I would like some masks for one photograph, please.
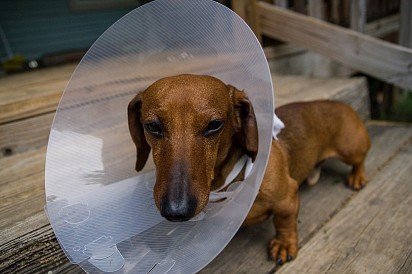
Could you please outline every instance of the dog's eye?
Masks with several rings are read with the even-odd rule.
[[[204,132],[204,136],[209,136],[215,133],[216,133],[221,130],[223,126],[223,122],[219,120],[212,120],[205,129]]]
[[[154,122],[148,122],[150,123],[146,123],[145,126],[146,130],[150,132],[152,134],[157,137],[162,137],[163,135],[163,133],[161,127],[158,123]]]

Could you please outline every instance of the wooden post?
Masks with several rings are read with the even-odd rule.
[[[308,5],[308,15],[314,17],[318,19],[323,20],[325,16],[324,15],[324,5],[323,0],[309,0]]]
[[[274,0],[274,4],[277,6],[281,7],[282,8],[288,8],[288,0]]]
[[[340,0],[332,0],[331,3],[331,18],[332,22],[336,24],[340,24],[341,23],[340,8]]]
[[[350,12],[351,10],[350,17],[350,25],[351,29],[352,29],[359,32],[364,32],[365,28],[366,20],[366,0],[351,0],[350,7]]]
[[[306,14],[306,7],[305,0],[294,0],[294,10],[297,12],[301,13]]]
[[[250,25],[254,32],[256,36],[260,43],[262,43],[262,33],[261,28],[260,17],[257,2],[259,1],[257,0],[250,0],[250,20],[251,24]]]
[[[232,7],[233,11],[237,13],[250,27],[254,32],[260,43],[261,41],[262,43],[262,36],[261,31],[260,20],[259,22],[260,17],[258,13],[257,0],[233,0],[232,3]]]
[[[401,18],[399,41],[400,45],[402,45],[406,47],[412,47],[412,1],[410,0],[401,0],[400,12]]]
[[[248,1],[242,0],[233,0],[232,3],[232,10],[236,13],[244,20],[247,22],[246,8],[247,4]]]

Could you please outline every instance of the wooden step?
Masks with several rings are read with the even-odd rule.
[[[54,111],[56,108],[62,93],[70,77],[76,66],[75,64],[66,65],[50,68],[42,69],[25,73],[0,78],[0,124]]]
[[[57,68],[47,69],[0,79],[0,152],[0,197],[0,234],[0,272],[25,270],[40,271],[53,270],[59,272],[81,270],[77,267],[69,264],[58,244],[43,211],[44,201],[44,168],[45,154],[49,130],[59,98],[75,66],[69,65]],[[328,79],[291,76],[281,76],[273,75],[277,106],[295,101],[304,101],[318,99],[333,99],[349,103],[366,119],[369,115],[367,87],[364,78],[338,78]],[[325,174],[322,180],[326,182],[311,188],[302,188],[302,202],[308,204],[301,210],[301,244],[309,239],[353,193],[341,184],[336,185],[329,182],[342,181],[342,174],[348,172],[346,168],[338,165],[333,171]],[[208,272],[226,272],[225,268],[234,272],[252,270],[258,266],[268,270],[273,269],[273,264],[265,260],[266,242],[273,234],[273,225],[264,224],[250,229],[240,231],[235,238],[217,259],[216,259],[203,271]],[[379,151],[371,152],[370,170],[374,170],[393,155],[412,134],[410,129],[401,125],[370,124],[369,128]],[[332,205],[322,208],[316,201]]]
[[[16,75],[0,79],[0,158],[42,147],[47,145],[50,128],[58,102],[71,74],[76,65],[67,65],[60,67],[36,71],[26,74]],[[362,118],[366,119],[369,115],[368,93],[365,78],[317,78],[273,75],[275,94],[275,102],[277,106],[296,101],[304,101],[318,99],[331,99],[346,102],[359,112]]]
[[[27,171],[21,170],[22,178],[12,178],[13,183],[7,183],[7,188],[14,188],[5,192],[5,199],[9,201],[13,197],[17,197],[12,212],[8,204],[4,206],[0,200],[0,220],[8,219],[12,215],[19,215],[22,219],[15,219],[12,223],[2,224],[0,244],[0,272],[38,271],[45,272],[50,270],[61,273],[76,271],[80,273],[80,268],[70,264],[58,244],[40,204],[31,200],[25,204],[27,190],[24,186],[20,191],[19,185],[25,185],[25,179],[32,173],[31,169],[38,164],[31,164]],[[321,231],[322,226],[342,208],[352,196],[358,195],[344,186],[343,182],[349,170],[347,166],[333,162],[323,173],[320,182],[313,187],[303,186],[300,191],[301,199],[301,208],[299,220],[300,245],[304,246],[317,231]],[[266,273],[274,270],[274,264],[267,259],[267,243],[274,235],[274,227],[269,221],[259,225],[241,229],[221,254],[204,269],[201,273]],[[379,170],[397,157],[398,153],[404,149],[412,139],[412,128],[401,124],[374,122],[369,122],[368,127],[373,143],[367,162],[367,169],[368,175],[372,180],[379,175]],[[29,152],[9,157],[6,170],[0,173],[0,182],[9,182],[8,174],[18,175],[15,171],[20,169],[16,166],[24,159],[41,158],[45,151],[37,151],[37,158]],[[44,183],[42,178],[32,178],[33,189],[42,188]],[[0,164],[3,164],[5,159],[1,159]],[[44,197],[37,197],[43,201]],[[27,211],[27,214],[21,213]]]
[[[300,251],[299,257],[293,262],[284,266],[279,273],[408,273],[412,273],[412,223],[411,218],[412,196],[411,178],[412,174],[412,142],[409,142],[371,181],[366,188],[355,197],[308,241]]]

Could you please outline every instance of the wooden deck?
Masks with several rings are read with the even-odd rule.
[[[385,122],[368,121],[367,125],[372,139],[372,148],[367,160],[367,171],[370,181],[367,187],[359,193],[354,192],[344,186],[343,181],[350,168],[333,160],[327,163],[322,174],[321,182],[313,187],[303,186],[300,191],[301,207],[299,218],[300,253],[296,260],[277,270],[282,273],[412,273],[412,222],[411,216],[412,200],[412,129],[411,125]],[[55,273],[80,272],[80,268],[69,263],[56,240],[44,212],[44,163],[49,128],[60,96],[75,65],[59,67],[0,79],[0,273],[11,272],[46,272],[51,271]],[[365,119],[368,115],[366,84],[362,78],[347,79],[341,78],[318,79],[292,76],[274,76],[277,106],[292,101],[328,98],[349,102]],[[201,273],[270,273],[276,270],[274,263],[267,259],[267,243],[275,232],[270,221],[260,225],[241,229],[223,252],[204,269]]]

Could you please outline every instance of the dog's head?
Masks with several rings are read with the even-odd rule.
[[[155,202],[163,217],[171,221],[187,221],[202,210],[208,202],[211,185],[218,167],[225,161],[233,144],[242,148],[244,152],[254,159],[258,150],[258,133],[255,115],[251,104],[245,93],[211,76],[185,75],[180,75],[159,80],[140,93],[128,105],[128,120],[130,132],[137,149],[136,171],[140,171],[145,164],[151,149],[157,172],[154,193]]]

